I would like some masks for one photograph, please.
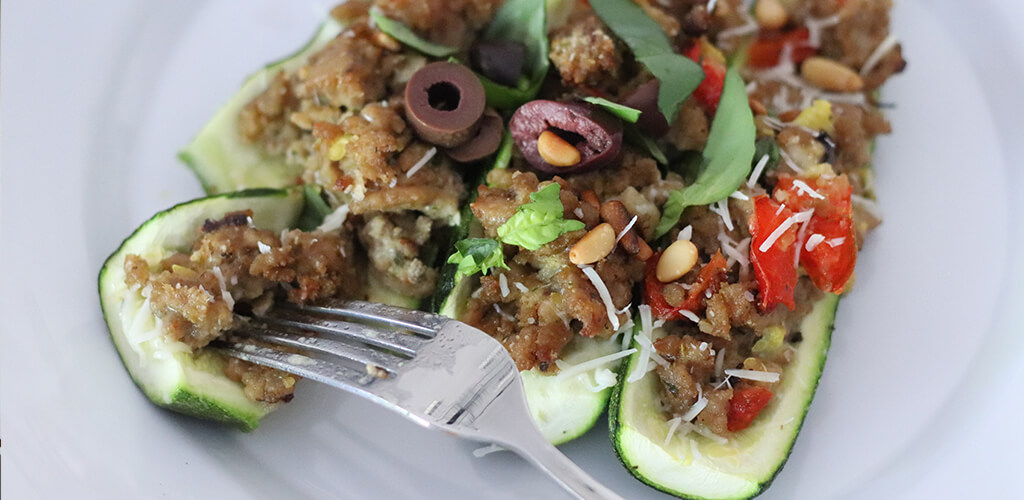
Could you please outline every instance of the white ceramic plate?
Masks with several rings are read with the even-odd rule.
[[[159,209],[202,194],[198,184],[174,156],[250,71],[300,45],[322,19],[327,6],[284,1],[120,2],[7,2],[2,11],[2,231],[2,381],[3,495],[7,498],[105,497],[110,498],[561,498],[565,495],[536,471],[507,452],[476,459],[469,453],[478,446],[426,431],[363,401],[307,383],[293,401],[251,434],[175,415],[152,406],[131,383],[108,340],[95,293],[95,277],[103,260],[133,228]],[[1012,33],[1010,21],[1024,12],[1013,2],[903,2],[894,21],[911,65],[884,92],[896,134],[878,141],[876,186],[887,221],[870,237],[858,265],[858,284],[840,308],[831,353],[817,396],[791,458],[765,498],[1000,496],[1009,492],[1019,473],[1024,443],[1018,423],[1024,407],[1018,388],[1024,383],[1023,333],[1016,316],[1024,305],[1024,270],[1014,251],[1022,246],[1021,171],[1005,162],[1022,136],[1016,114],[1023,110],[1014,88],[1022,79],[1021,35]],[[659,497],[617,464],[603,422],[588,435],[562,448],[574,460],[625,497]]]

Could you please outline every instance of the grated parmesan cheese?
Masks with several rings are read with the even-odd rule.
[[[898,42],[894,35],[890,34],[873,50],[861,68],[859,73],[862,77],[868,74],[886,54],[892,50]]]
[[[795,224],[805,222],[809,219],[813,211],[813,208],[812,210],[801,212],[789,217],[780,224],[762,243],[758,248],[759,251],[763,253],[770,249],[779,238],[791,227]]]
[[[521,292],[525,293],[529,291],[529,290],[526,286],[521,283],[517,281],[513,283],[516,288]]]
[[[805,251],[812,251],[821,243],[826,239],[822,234],[815,233],[810,236],[807,241],[805,247]]]
[[[613,387],[617,384],[617,374],[607,368],[595,371],[593,379],[594,378],[595,385],[587,387],[592,392],[600,392],[606,389]]]
[[[557,377],[566,378],[581,374],[593,369],[599,369],[612,362],[630,355],[638,351],[636,348],[631,348],[593,359],[574,365],[572,365],[562,360],[556,360],[556,365],[560,370]]]
[[[665,440],[663,444],[667,446],[670,442],[683,420],[679,417],[674,417],[668,421],[669,427]]]
[[[792,158],[785,150],[784,148],[779,148],[779,152],[783,159],[785,164],[791,168],[795,173],[799,174],[803,174],[804,170],[799,167]]]
[[[502,297],[508,297],[510,291],[507,278],[505,274],[501,273],[499,276],[499,286],[500,292]]]
[[[643,378],[647,371],[647,365],[649,364],[650,352],[644,344],[640,343],[639,358],[634,369],[627,378],[627,382],[635,382]],[[638,339],[641,337],[651,338],[652,334],[652,313],[649,305],[643,304],[638,307],[640,322],[640,330],[635,334],[634,338]]]
[[[729,198],[739,199],[737,200],[747,201],[751,199],[745,194],[738,190],[730,194]]]
[[[750,177],[747,182],[747,188],[753,188],[756,184],[759,178],[766,166],[770,158],[768,154],[764,154],[755,166]]]
[[[406,172],[406,177],[410,178],[424,166],[434,157],[437,152],[437,147],[432,147]]]
[[[691,240],[692,236],[693,229],[691,225],[688,225],[680,231],[678,235],[677,240]]]
[[[807,27],[809,34],[807,42],[808,45],[813,48],[819,48],[821,41],[821,37],[822,31],[826,28],[834,26],[838,24],[840,20],[839,13],[825,18],[818,18],[808,17],[805,21],[805,26]]]
[[[634,225],[638,221],[638,216],[634,215],[628,224],[624,227],[622,231],[620,231],[616,237],[615,241],[616,245],[628,232]]]
[[[700,323],[700,318],[696,314],[691,311],[684,309],[683,308],[680,312],[681,315],[695,323]]]
[[[779,381],[779,374],[774,372],[740,369],[727,369],[723,371],[726,375],[748,380],[773,383]]]
[[[325,232],[329,232],[340,229],[344,223],[349,213],[349,208],[347,204],[341,205],[330,214],[327,215],[321,225],[317,227],[317,231]],[[282,233],[282,243],[284,238]]]
[[[257,241],[257,245],[258,249],[261,254],[269,254],[271,251],[271,247],[261,241]]]
[[[718,215],[723,221],[727,229],[731,232],[734,228],[728,206],[728,199],[723,199],[708,206],[709,210]]]
[[[581,269],[595,287],[606,308],[608,317],[614,331],[619,329],[620,323],[616,313],[616,309],[613,303],[608,289],[598,273],[590,266],[583,266]]]
[[[230,310],[233,310],[235,302],[231,294],[227,289],[225,278],[219,266],[214,266],[212,270],[218,281],[222,297],[222,298]]]
[[[807,226],[807,221],[800,224],[800,228],[797,233],[796,246],[794,254],[794,267],[799,266],[799,261],[800,257]],[[807,216],[808,222],[813,214],[814,209],[810,209],[811,215]]]
[[[825,241],[825,243],[834,248],[839,246],[843,244],[847,238],[843,237],[837,237]]]
[[[807,194],[816,199],[823,200],[826,198],[817,192],[803,181],[799,179],[794,179],[793,184],[797,189],[800,193]]]

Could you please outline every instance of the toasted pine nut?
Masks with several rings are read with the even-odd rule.
[[[824,57],[814,56],[805,60],[801,67],[801,74],[803,78],[813,85],[829,91],[844,92],[853,92],[860,91],[864,85],[863,80],[854,70],[838,62]]]
[[[577,265],[591,264],[600,260],[610,254],[614,248],[616,233],[610,224],[606,223],[602,223],[583,236],[571,249],[569,253],[570,262]]]
[[[763,28],[768,29],[778,29],[784,26],[788,20],[788,15],[782,4],[777,0],[758,0],[755,9],[755,14],[758,25]]]
[[[664,283],[675,281],[684,275],[692,269],[696,263],[698,258],[698,251],[695,245],[689,240],[678,240],[674,242],[665,250],[657,264],[656,271],[656,276],[658,280]]]
[[[389,35],[383,32],[376,32],[373,37],[374,43],[380,47],[390,51],[398,51],[402,48],[399,42]]]
[[[578,164],[582,157],[576,148],[553,132],[546,130],[538,137],[537,149],[540,155],[546,162],[554,166],[563,167],[569,167]]]

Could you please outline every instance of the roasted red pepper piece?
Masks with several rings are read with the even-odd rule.
[[[657,318],[667,320],[675,320],[682,319],[682,311],[686,310],[696,313],[703,308],[708,289],[713,295],[727,278],[727,261],[719,251],[700,270],[696,281],[687,293],[687,297],[681,305],[673,306],[665,299],[662,288],[665,284],[658,280],[656,274],[657,264],[661,257],[661,251],[647,260],[645,282],[645,301],[652,309],[653,315]]]
[[[820,197],[814,196],[796,185],[797,179],[790,176],[780,176],[773,195],[776,200],[800,211],[814,208],[814,212],[804,231],[805,240],[815,234],[819,234],[826,239],[810,251],[803,250],[800,255],[800,263],[816,286],[823,291],[831,293],[842,293],[854,271],[857,255],[856,234],[852,218],[852,188],[845,174],[838,176],[821,176],[811,179],[800,179]]]
[[[799,63],[816,53],[816,50],[807,43],[809,36],[809,29],[802,27],[785,32],[767,31],[760,33],[757,39],[748,46],[746,65],[755,68],[769,68],[779,64],[782,51],[787,44],[792,45],[791,60],[795,63]]]
[[[729,409],[727,415],[727,427],[729,431],[736,432],[747,428],[758,415],[769,403],[774,394],[768,389],[758,386],[752,386],[735,390],[729,402]]]
[[[705,76],[703,80],[693,93],[694,97],[709,114],[714,115],[717,109],[723,88],[726,71],[726,66],[719,62],[701,56],[700,45],[696,44],[687,51],[686,56],[701,65],[703,71]]]
[[[789,208],[774,201],[764,194],[754,198],[754,212],[749,220],[749,228],[752,239],[750,246],[750,256],[758,286],[760,298],[759,305],[762,311],[770,311],[780,303],[785,305],[791,310],[795,308],[794,293],[797,281],[796,256],[797,234],[798,224],[793,224],[782,233],[766,251],[762,252],[760,247],[786,220],[794,215]]]

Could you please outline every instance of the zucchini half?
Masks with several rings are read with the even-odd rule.
[[[535,423],[546,439],[556,445],[570,441],[582,435],[592,428],[606,407],[612,392],[611,387],[596,391],[591,390],[594,385],[590,371],[569,377],[545,374],[535,368],[520,372],[529,407]],[[589,339],[580,337],[572,341],[560,355],[564,362],[574,365],[615,353],[620,349],[619,341]],[[474,278],[459,275],[454,278],[451,294],[442,303],[438,313],[455,319],[460,316],[472,290]]]
[[[128,254],[136,254],[153,264],[174,253],[190,250],[198,229],[206,219],[220,219],[228,212],[251,209],[255,226],[277,232],[297,225],[303,210],[304,201],[301,190],[259,189],[221,195],[185,202],[155,215],[132,233],[106,261],[100,271],[98,283],[102,311],[112,339],[124,365],[135,383],[154,404],[182,413],[235,425],[246,431],[256,428],[261,418],[279,405],[251,401],[243,394],[242,385],[227,378],[223,373],[224,360],[216,354],[205,352],[193,355],[192,350],[182,342],[170,340],[164,333],[140,291],[130,290],[125,283],[124,261]]]
[[[657,375],[651,372],[636,382],[625,382],[626,378],[639,360],[638,354],[629,357],[619,375],[621,381],[613,394],[608,415],[613,443],[620,460],[637,479],[659,490],[684,498],[719,499],[743,499],[753,497],[766,489],[787,460],[814,394],[826,360],[839,296],[827,294],[817,302],[801,324],[802,341],[797,345],[794,360],[787,366],[772,401],[751,426],[731,437],[726,444],[720,444],[699,435],[675,436],[666,444],[670,426],[660,406]],[[663,335],[654,330],[655,339]]]
[[[284,162],[284,155],[268,155],[256,146],[248,143],[239,135],[237,122],[239,113],[246,104],[265,90],[268,81],[281,71],[291,72],[306,64],[309,57],[342,31],[344,25],[329,17],[321,26],[318,31],[302,48],[292,55],[266,66],[247,78],[239,91],[224,105],[215,114],[188,146],[179,152],[178,156],[197,176],[207,194],[226,193],[248,188],[265,187],[279,188],[293,185],[303,171]]]

